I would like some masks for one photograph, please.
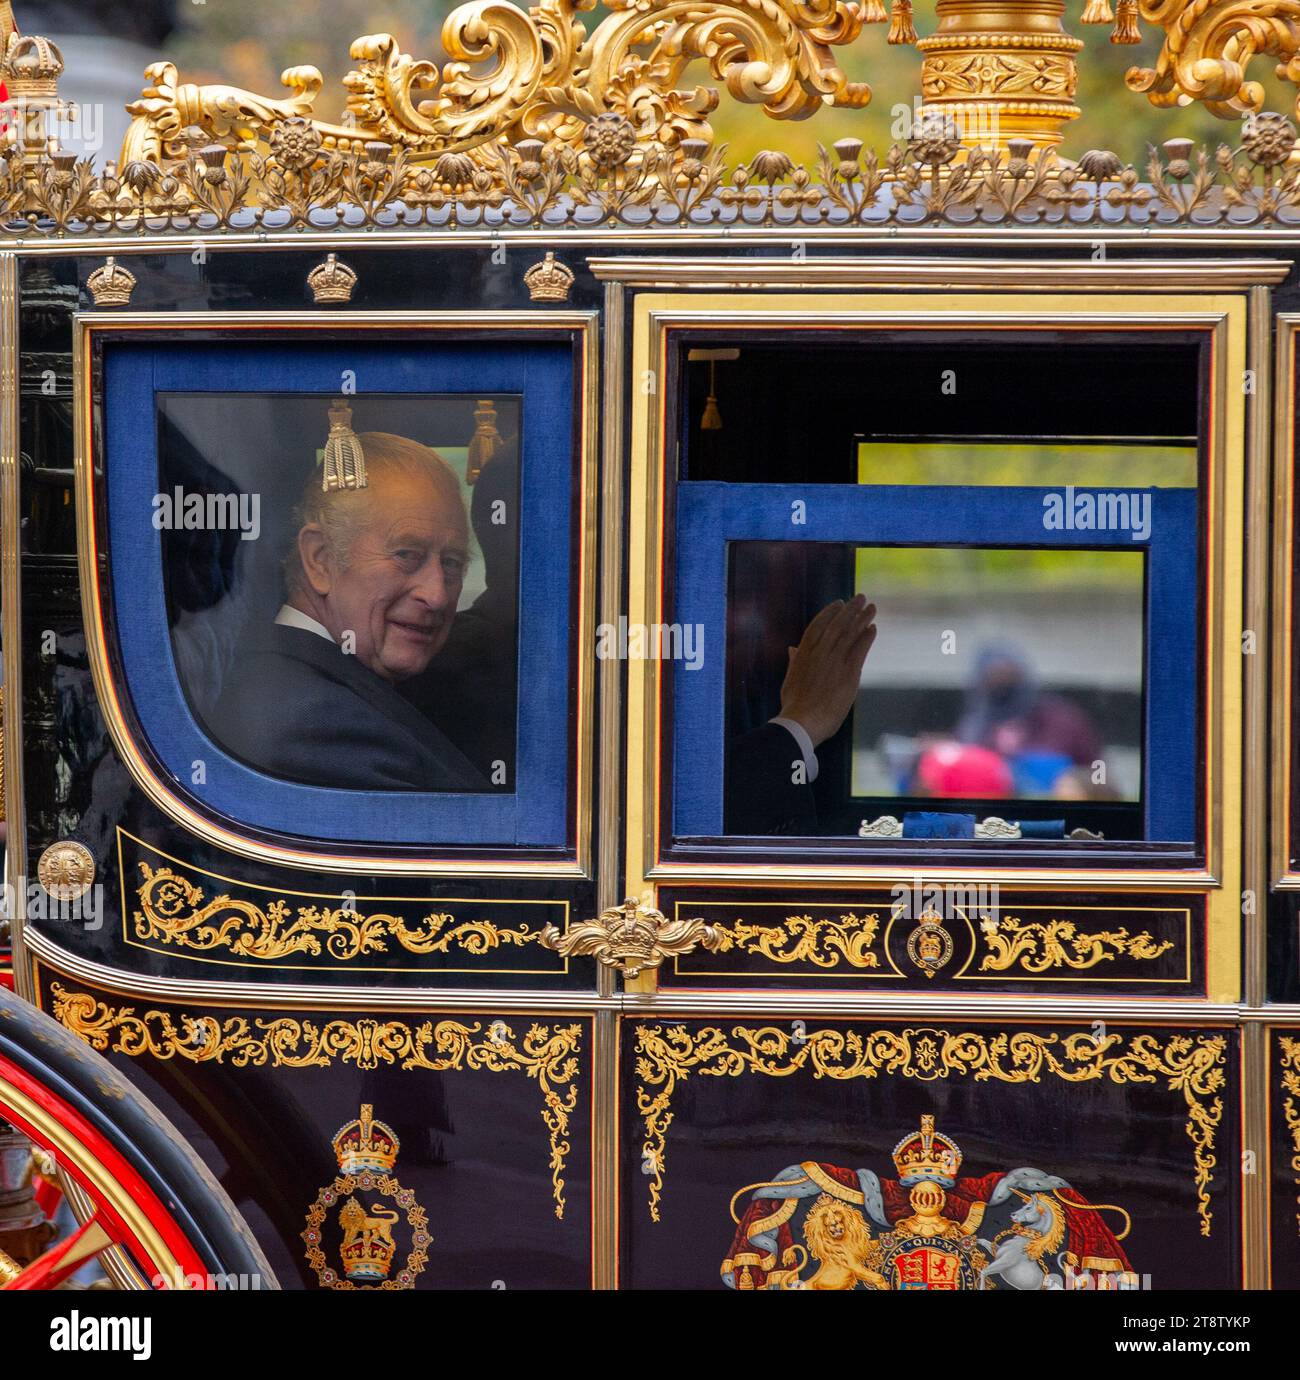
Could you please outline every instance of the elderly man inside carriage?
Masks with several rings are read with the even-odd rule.
[[[239,650],[240,674],[228,678],[207,722],[217,741],[248,763],[275,776],[316,785],[368,790],[486,791],[490,783],[465,748],[452,741],[402,690],[419,681],[451,640],[470,554],[470,528],[458,476],[438,452],[411,439],[382,432],[353,433],[349,408],[336,402],[322,471],[311,474],[293,515],[296,534],[283,562],[284,600],[273,620],[252,629]]]

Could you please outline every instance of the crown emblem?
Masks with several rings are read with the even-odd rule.
[[[931,980],[946,965],[953,955],[954,945],[952,937],[944,925],[943,918],[932,905],[927,905],[917,920],[916,926],[908,937],[906,944],[906,952],[913,963]]]
[[[137,279],[131,272],[110,256],[103,265],[89,276],[87,285],[97,306],[117,306],[129,304]]]
[[[13,102],[25,104],[35,103],[48,106],[58,101],[58,80],[64,70],[64,59],[58,46],[47,38],[35,35],[22,35],[12,32],[3,56],[3,76]]]
[[[933,1115],[922,1115],[920,1131],[909,1134],[895,1146],[892,1156],[900,1182],[905,1186],[925,1181],[941,1183],[948,1187],[954,1185],[962,1160],[962,1154],[956,1143],[946,1136],[935,1131]]]
[[[350,301],[358,280],[358,275],[352,268],[338,259],[336,254],[330,253],[324,262],[311,271],[307,278],[316,304],[346,303]]]
[[[388,1124],[373,1119],[373,1105],[363,1104],[358,1118],[340,1129],[332,1143],[341,1172],[346,1175],[356,1175],[368,1171],[388,1173],[394,1169],[400,1147],[398,1139]]]
[[[561,302],[567,301],[575,279],[574,273],[565,265],[555,259],[554,252],[548,251],[543,259],[525,271],[524,279],[529,291],[530,299],[534,301]]]

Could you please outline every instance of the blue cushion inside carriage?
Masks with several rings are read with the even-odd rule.
[[[188,783],[196,760],[207,770],[198,803],[233,820],[268,831],[343,842],[485,844],[528,847],[562,847],[567,840],[568,748],[571,636],[574,387],[572,350],[563,342],[473,344],[420,342],[284,343],[244,341],[200,344],[112,342],[105,346],[103,378],[109,580],[114,607],[131,615],[113,619],[127,696],[153,752],[180,783]],[[516,790],[512,793],[384,792],[324,788],[270,777],[229,756],[206,735],[183,690],[169,626],[162,535],[154,526],[154,495],[160,491],[159,404],[166,394],[314,394],[333,399],[349,375],[357,380],[359,393],[521,395],[521,500],[519,620],[518,684],[529,689],[518,697]],[[326,425],[305,443],[306,456],[324,444]],[[231,417],[232,438],[241,422],[237,413]]]
[[[680,483],[676,489],[675,622],[702,626],[706,653],[698,670],[673,668],[672,819],[675,838],[722,836],[725,742],[728,544],[741,541],[793,541],[915,547],[926,543],[998,547],[1109,549],[1146,552],[1145,700],[1143,729],[1144,837],[1150,841],[1189,842],[1195,838],[1198,744],[1198,493],[1194,488],[1125,488],[1151,497],[1150,536],[1139,542],[1086,530],[1044,531],[1044,496],[1058,488],[977,486],[821,484],[812,503],[806,486],[762,483],[733,484],[701,480]],[[804,522],[791,524],[792,502],[804,501]]]

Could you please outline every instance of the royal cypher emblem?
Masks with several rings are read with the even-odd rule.
[[[978,1177],[960,1176],[962,1154],[955,1141],[935,1130],[934,1116],[924,1115],[920,1130],[902,1138],[892,1153],[897,1179],[883,1181],[870,1169],[847,1169],[811,1160],[789,1167],[769,1180],[740,1189],[731,1200],[736,1229],[731,1251],[722,1264],[723,1283],[741,1290],[780,1288],[906,1290],[1137,1288],[1140,1282],[1120,1244],[1132,1225],[1127,1211],[1114,1205],[1089,1203],[1062,1178],[1028,1166]],[[1118,1213],[1123,1222],[1113,1231],[1101,1214]]]
[[[307,1215],[307,1224],[302,1237],[307,1246],[306,1258],[323,1287],[344,1290],[363,1288],[410,1289],[427,1262],[427,1247],[432,1244],[425,1212],[393,1174],[400,1146],[397,1136],[387,1124],[374,1118],[372,1104],[363,1104],[358,1118],[340,1129],[331,1143],[341,1172],[330,1185],[322,1189]],[[341,1240],[337,1249],[341,1271],[328,1264],[323,1233],[330,1211],[336,1207]],[[393,1231],[404,1219],[411,1246],[403,1265],[392,1274],[399,1247]]]

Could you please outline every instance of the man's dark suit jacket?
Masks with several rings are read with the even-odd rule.
[[[812,785],[794,782],[794,764],[802,760],[799,746],[790,731],[781,724],[768,723],[732,741],[728,746],[724,799],[724,829],[727,834],[771,835],[812,835],[817,833],[817,811]]]
[[[332,642],[304,629],[273,624],[258,630],[238,652],[208,724],[212,738],[234,755],[266,774],[307,784],[360,790],[485,791],[490,787],[461,751],[390,685]]]

